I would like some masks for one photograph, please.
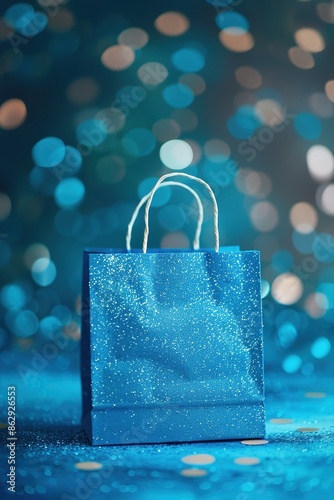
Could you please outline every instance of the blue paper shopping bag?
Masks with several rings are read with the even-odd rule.
[[[264,437],[265,431],[261,295],[260,286],[260,260],[258,251],[241,251],[236,247],[219,248],[218,213],[215,197],[209,186],[202,180],[184,173],[172,173],[161,177],[149,195],[145,210],[145,226],[143,248],[139,250],[129,250],[132,225],[140,207],[138,207],[130,224],[127,239],[127,249],[89,249],[84,252],[81,367],[83,394],[83,426],[93,445],[114,444],[180,442]],[[213,201],[215,248],[211,250],[197,249],[201,223],[202,205],[195,191],[185,185],[197,198],[200,216],[194,243],[194,250],[165,249],[147,250],[149,227],[149,208],[156,189],[163,186],[163,180],[177,175],[190,178],[206,186]]]

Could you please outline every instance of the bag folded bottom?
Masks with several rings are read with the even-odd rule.
[[[107,407],[94,409],[85,415],[82,423],[92,445],[111,445],[169,443],[203,441],[212,441],[242,439],[259,438],[265,437],[265,417],[264,402],[239,404],[190,407],[169,407],[141,408],[136,407],[128,408],[113,408]]]

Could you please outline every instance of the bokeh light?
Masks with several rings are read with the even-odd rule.
[[[37,11],[36,13],[35,11],[33,18],[30,23],[25,26],[21,28],[17,28],[18,33],[19,33],[25,37],[30,38],[31,38],[42,32],[47,26],[48,24],[48,17],[45,12]]]
[[[285,118],[285,113],[283,108],[278,102],[273,99],[262,99],[258,101],[255,105],[255,109],[264,124],[269,125],[272,127],[279,125],[284,122]]]
[[[23,310],[18,312],[13,321],[11,327],[13,333],[19,337],[28,337],[35,334],[37,332],[39,323],[36,314],[29,310]]]
[[[174,111],[173,111],[171,117],[178,123],[181,128],[182,132],[189,132],[195,130],[198,125],[198,118],[194,111],[190,109],[178,109]]]
[[[315,231],[311,231],[308,233],[302,232],[295,230],[292,235],[292,240],[293,244],[297,251],[303,254],[308,254],[312,252],[313,245],[316,238],[316,233]]]
[[[189,28],[190,24],[188,18],[183,14],[179,12],[172,11],[170,12],[166,12],[157,17],[154,23],[157,30],[164,35],[171,36],[179,36],[185,33]]]
[[[197,50],[193,48],[183,48],[175,52],[172,56],[172,62],[176,69],[182,72],[189,73],[194,73],[200,71],[204,67],[205,63],[205,59],[202,53]]]
[[[35,261],[39,259],[40,258],[44,258],[49,259],[50,257],[50,253],[48,249],[44,244],[40,243],[33,243],[28,246],[25,251],[24,256],[24,260],[26,267],[30,270]]]
[[[239,191],[248,195],[253,196],[257,198],[266,198],[270,193],[272,189],[272,183],[268,175],[261,172],[253,171],[255,170],[249,169],[244,168],[239,170],[237,175],[235,179],[236,186]]]
[[[72,313],[70,309],[66,306],[61,304],[57,305],[56,305],[52,308],[51,313],[54,317],[60,321],[62,325],[69,323],[72,318]],[[82,312],[80,308],[78,312]]]
[[[308,203],[304,202],[301,202],[294,204],[290,211],[290,216],[289,214],[291,225],[300,233],[307,234],[313,231],[316,227],[318,222],[318,218],[317,213],[313,206]]]
[[[231,151],[229,145],[225,142],[220,139],[210,139],[205,142],[204,147],[204,151],[206,156],[211,162],[216,163],[221,163],[226,161],[231,155]]]
[[[322,359],[324,358],[330,353],[331,349],[331,343],[329,339],[326,337],[322,336],[320,337],[319,337],[312,343],[311,348],[311,354],[317,359]]]
[[[202,149],[200,145],[197,141],[195,141],[192,139],[186,138],[185,141],[191,148],[192,149],[193,157],[192,161],[190,165],[191,166],[197,165],[200,162],[202,158]],[[188,173],[193,174],[198,174],[197,170],[192,170]]]
[[[47,337],[52,339],[54,335],[62,330],[62,323],[57,317],[51,316],[46,316],[40,321],[39,326],[40,331]]]
[[[328,118],[334,115],[334,107],[333,103],[329,100],[325,94],[321,92],[315,92],[309,96],[309,104],[312,111],[320,117],[324,118]]]
[[[268,281],[263,279],[261,281],[261,297],[262,299],[266,297],[269,294],[270,290],[270,285]]]
[[[217,26],[222,30],[228,33],[240,35],[248,31],[249,29],[249,23],[245,16],[237,12],[230,11],[222,11],[215,18]]]
[[[139,49],[145,46],[148,42],[149,38],[148,33],[144,30],[140,28],[133,27],[125,30],[120,33],[117,40],[120,45],[131,47],[133,49]]]
[[[75,148],[71,146],[65,146],[65,156],[61,163],[53,168],[57,178],[60,179],[66,176],[71,176],[79,171],[82,165],[83,159],[81,153]]]
[[[61,163],[65,156],[66,152],[65,145],[61,139],[54,137],[47,137],[42,139],[35,144],[32,150],[32,156],[34,161],[37,166],[44,167],[54,167]]]
[[[185,168],[190,165],[193,159],[193,151],[190,145],[186,141],[175,139],[177,140],[171,140],[163,144],[160,149],[160,158],[163,164],[169,168],[173,170],[181,170]]]
[[[95,118],[98,122],[100,124],[99,129],[100,127],[105,134],[115,134],[121,130],[125,126],[126,120],[126,114],[119,107],[110,107],[101,109],[96,113]],[[125,98],[129,97],[129,95],[122,94],[122,97]],[[132,91],[130,97],[136,94]]]
[[[315,64],[313,56],[308,52],[304,50],[299,47],[293,47],[288,50],[288,56],[291,62],[297,67],[301,69],[309,69],[313,68]]]
[[[334,102],[334,80],[330,80],[326,82],[325,87],[325,91],[326,95],[331,102]]]
[[[3,221],[8,218],[11,212],[12,208],[11,200],[10,200],[9,196],[5,193],[0,192],[0,221]]]
[[[279,342],[280,346],[284,349],[288,348],[293,344],[297,337],[297,330],[294,324],[288,321],[283,323],[278,327],[277,332]]]
[[[98,96],[100,92],[100,87],[97,81],[90,77],[82,77],[72,81],[66,90],[66,95],[69,101],[74,104],[81,105],[87,104],[95,101]]]
[[[108,131],[105,120],[98,119],[94,118],[95,119],[89,119],[84,121],[79,124],[76,130],[76,135],[79,142],[90,150],[93,147],[95,147],[103,143],[107,137]],[[62,162],[60,160],[58,163]]]
[[[43,257],[36,260],[33,264],[31,268],[31,274],[34,281],[39,285],[43,287],[49,286],[55,280],[57,272],[56,267],[51,259]]]
[[[153,89],[165,81],[168,75],[168,71],[166,67],[162,64],[158,62],[149,62],[144,64],[139,68],[137,73],[138,77],[143,84],[147,89]]]
[[[60,208],[67,209],[72,209],[78,206],[81,202],[85,194],[85,187],[81,180],[71,177],[61,181],[57,186],[54,194],[55,200],[57,204]]]
[[[104,51],[101,57],[101,61],[104,66],[108,69],[115,71],[120,71],[126,69],[131,66],[135,59],[135,54],[132,48],[128,46],[124,45],[113,45]]]
[[[315,298],[317,305],[325,310],[329,309],[334,309],[334,283],[332,282],[323,282],[317,287],[317,291],[315,295]]]
[[[321,34],[317,30],[310,28],[302,28],[297,30],[294,35],[296,43],[300,46],[303,50],[316,53],[322,51],[325,47],[325,43],[323,38]]]
[[[0,295],[0,301],[3,307],[7,309],[15,308],[20,309],[24,307],[26,303],[27,299],[26,294],[24,290],[21,285],[15,284],[9,284],[4,286],[1,290]]]
[[[183,84],[178,83],[176,84],[172,84],[166,87],[163,91],[163,97],[167,104],[174,108],[185,108],[189,106],[193,102],[194,98],[194,94],[190,88]]]
[[[293,354],[288,356],[283,360],[282,367],[285,372],[289,374],[293,374],[297,372],[300,368],[302,364],[302,359],[297,355]]]
[[[153,126],[152,130],[156,138],[160,142],[166,142],[173,139],[177,139],[180,135],[181,131],[181,127],[175,120],[166,118],[168,119],[161,119],[156,121]]]
[[[202,94],[205,90],[206,89],[206,85],[205,81],[200,75],[192,73],[187,73],[185,74],[180,76],[179,80],[179,83],[183,84],[190,88],[195,96]]]
[[[250,50],[254,47],[254,40],[252,35],[248,32],[240,34],[233,31],[232,33],[227,30],[224,30],[219,32],[219,39],[223,46],[228,49],[234,52],[246,52]]]
[[[332,152],[326,147],[322,145],[318,144],[311,147],[307,152],[306,159],[309,172],[312,178],[318,182],[324,182],[329,180],[333,177],[334,171],[334,160]]]
[[[5,13],[4,18],[7,24],[11,27],[15,29],[20,29],[24,28],[29,25],[34,18],[35,13],[33,8],[30,4],[21,2],[23,3],[16,3],[7,9]]]
[[[6,101],[1,105],[0,110],[0,126],[2,129],[9,130],[15,129],[21,126],[24,122],[26,118],[27,114],[27,110],[24,102],[20,99],[10,99]]]
[[[329,263],[334,261],[334,253],[333,249],[334,247],[334,235],[327,233],[321,233],[316,235],[315,236],[313,241],[312,248],[313,254],[319,262]]]
[[[328,303],[327,296],[322,293],[316,292],[308,295],[305,301],[304,307],[308,315],[313,318],[318,319],[324,315],[328,307]]]
[[[260,87],[262,83],[262,78],[260,73],[255,68],[248,66],[240,66],[235,72],[235,77],[238,83],[242,86],[248,89],[256,89]]]
[[[140,127],[142,128],[136,128],[131,130],[124,135],[122,142],[124,149],[131,155],[135,157],[143,157],[149,155],[154,149],[156,145],[156,140],[154,134],[150,130]]]
[[[250,213],[251,222],[256,229],[262,232],[266,232],[271,231],[277,226],[279,219],[278,211],[273,204],[267,201],[263,201],[257,203],[252,206]]]
[[[254,106],[247,105],[243,105],[238,108],[236,112],[232,117],[227,120],[227,127],[231,135],[238,139],[247,139],[251,137],[254,133],[256,128],[263,124],[260,117],[258,112]],[[263,128],[262,133],[266,130]]]
[[[254,135],[255,129],[254,124],[251,118],[241,114],[237,114],[229,118],[227,122],[227,126],[228,130],[233,137],[237,139],[248,139]]]
[[[314,115],[310,113],[304,112],[306,113],[301,113],[297,114],[294,121],[294,125],[297,132],[303,139],[312,140],[317,139],[320,137],[322,130],[322,125],[319,119]]]
[[[297,276],[291,273],[281,273],[273,282],[271,288],[271,293],[276,302],[285,305],[290,305],[296,303],[301,297],[303,293],[303,285],[301,279]]]
[[[326,23],[333,24],[334,22],[334,10],[333,3],[328,3],[322,2],[316,5],[316,11],[321,20],[325,21]]]
[[[326,214],[331,215],[329,216],[334,216],[334,184],[328,184],[330,185],[325,185],[321,190],[320,204],[320,209]]]

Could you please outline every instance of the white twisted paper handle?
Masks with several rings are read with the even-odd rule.
[[[184,173],[178,173],[171,173],[164,175],[158,180],[153,188],[150,193],[146,204],[145,211],[144,221],[145,225],[142,250],[144,254],[147,252],[147,248],[149,232],[149,211],[152,201],[154,195],[156,191],[164,180],[171,177],[180,176],[188,178],[193,180],[201,184],[206,187],[209,192],[213,205],[213,218],[214,228],[215,248],[215,252],[219,252],[219,240],[218,217],[218,208],[216,199],[214,194],[210,186],[203,180],[194,176]]]
[[[195,198],[197,203],[198,209],[198,215],[197,226],[193,242],[193,249],[198,250],[200,246],[199,242],[203,220],[203,206],[201,201],[197,193],[192,188],[187,185],[180,182],[174,181],[167,181],[159,185],[157,189],[162,187],[174,185],[175,186],[179,186],[189,191]],[[133,226],[137,218],[139,212],[141,208],[147,201],[151,193],[147,193],[140,201],[134,211],[128,226],[126,237],[126,248],[128,251],[131,250],[131,242]]]

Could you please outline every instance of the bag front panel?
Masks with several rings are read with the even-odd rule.
[[[115,407],[213,404],[219,401],[234,403],[263,401],[262,350],[262,332],[259,252],[240,252],[218,253],[213,252],[173,253],[144,253],[90,254],[89,259],[90,324],[92,368],[92,395],[94,407]]]

